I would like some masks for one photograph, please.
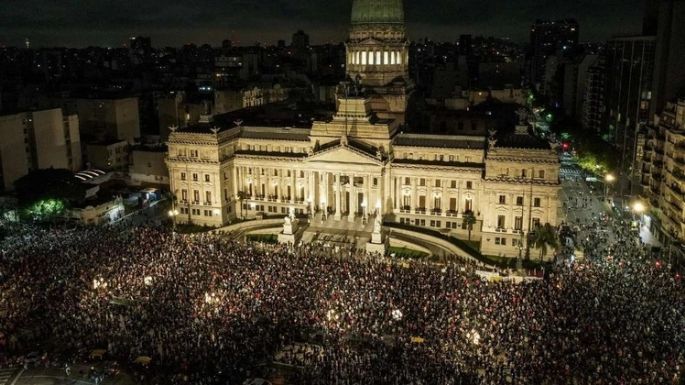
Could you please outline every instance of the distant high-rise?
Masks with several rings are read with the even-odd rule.
[[[48,110],[25,112],[15,114],[0,116],[0,181],[0,191],[7,190],[13,190],[13,183],[33,170],[51,168],[79,171],[82,165],[81,147],[79,131],[79,118],[75,115],[66,116],[61,109],[50,109]]]
[[[607,72],[606,87],[606,122],[609,132],[622,153],[620,174],[626,177],[634,174],[636,160],[638,132],[644,124],[648,123],[650,119],[650,107],[652,100],[652,83],[654,70],[655,40],[654,36],[637,36],[633,37],[622,37],[609,40],[606,53],[606,68]]]
[[[472,54],[473,50],[472,43],[473,45],[472,39],[472,35],[468,34],[462,34],[459,38],[459,53],[462,55],[469,56]]]
[[[653,87],[654,95],[654,101],[651,111],[652,116],[661,112],[666,104],[666,102],[673,101],[679,97],[685,96],[685,0],[662,0],[659,5],[659,12],[656,45],[656,56]]]
[[[660,0],[645,0],[643,22],[642,34],[646,36],[653,36],[657,34],[657,30],[659,9]]]
[[[309,47],[310,43],[309,35],[304,32],[305,31],[299,30],[297,32],[293,34],[292,38],[292,42],[291,44],[293,48],[297,50],[301,50],[305,49]]]
[[[133,51],[140,52],[148,52],[152,49],[151,42],[151,38],[149,37],[137,36],[139,37],[132,37],[129,42],[130,42],[129,48]]]
[[[546,62],[549,56],[564,52],[572,49],[578,44],[579,38],[579,25],[577,21],[573,19],[566,19],[564,20],[537,20],[531,28],[530,40],[530,48],[528,68],[528,80],[531,84],[536,85],[543,81],[545,74],[545,68]]]
[[[584,79],[579,78],[578,90],[579,94],[577,101],[577,113],[580,117],[580,122],[584,130],[592,131],[597,133],[601,133],[605,107],[605,86],[606,80],[605,57],[602,55],[588,55],[580,66],[584,68],[587,66]]]
[[[140,64],[149,61],[151,58],[152,53],[151,38],[139,36],[130,38],[129,43],[129,53],[132,60],[135,64]]]
[[[81,98],[68,100],[67,104],[69,112],[77,112],[80,120],[80,130],[86,142],[97,142],[117,140],[123,140],[133,144],[140,135],[139,99],[135,97],[113,98]]]

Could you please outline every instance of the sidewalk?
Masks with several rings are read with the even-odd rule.
[[[661,247],[662,245],[654,236],[650,231],[651,219],[648,215],[645,215],[641,225],[639,234],[642,241],[645,245],[649,245],[655,247]]]
[[[75,385],[92,385],[95,383],[88,378],[88,373],[91,365],[83,364],[72,366],[70,376],[67,377],[64,369],[51,367],[50,368],[38,367],[30,368],[23,371],[19,377],[15,379],[12,385],[60,385],[64,384]],[[115,376],[106,376],[101,385],[132,385],[136,384],[133,378],[125,373],[121,372]]]

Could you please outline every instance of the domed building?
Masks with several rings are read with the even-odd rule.
[[[366,95],[370,97],[371,108],[380,118],[390,118],[404,124],[408,100],[413,88],[409,75],[409,43],[406,37],[404,21],[404,9],[402,0],[354,0],[352,7],[351,27],[348,41],[346,42],[347,54],[346,66],[348,79]]]
[[[255,109],[204,117],[198,125],[171,128],[166,159],[179,222],[223,227],[237,218],[252,219],[293,214],[305,218],[295,231],[288,220],[289,230],[278,234],[306,243],[326,239],[329,244],[352,244],[381,252],[385,249],[382,233],[390,246],[403,247],[411,233],[417,250],[445,249],[447,253],[455,254],[450,243],[440,238],[446,236],[479,242],[481,254],[514,257],[521,255],[525,241],[524,236],[545,223],[558,224],[560,161],[554,148],[530,135],[526,114],[522,110],[516,132],[509,135],[438,135],[404,133],[407,106],[414,93],[409,71],[408,41],[405,33],[403,0],[354,0],[347,49],[347,79],[338,89],[336,112],[332,115],[309,115],[307,109],[287,107],[268,116]],[[431,236],[420,228],[440,233],[440,237]],[[466,251],[458,250],[457,255],[468,256]]]

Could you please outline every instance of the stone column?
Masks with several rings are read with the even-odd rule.
[[[238,171],[236,166],[232,167],[232,180],[231,182],[233,186],[233,199],[236,199],[238,195],[239,190],[239,186]]]
[[[341,188],[341,174],[337,173],[336,177],[335,175],[336,181],[336,206],[335,217],[334,215],[335,220],[341,220],[341,201],[342,197]]]
[[[376,208],[376,201],[372,199],[372,185],[373,177],[369,174],[368,173],[365,180],[366,186],[366,198],[365,196],[366,202],[366,211],[365,215],[369,216],[368,215],[372,212],[375,212]]]
[[[296,170],[292,170],[292,183],[291,190],[290,203],[293,204],[295,203],[295,199],[297,191],[297,172]]]
[[[251,181],[250,183],[252,187],[251,190],[251,199],[254,200],[256,199],[257,186],[256,185],[257,177],[256,173],[256,168],[252,168],[252,174],[249,176],[251,177]]]
[[[393,207],[400,208],[401,208],[402,204],[402,199],[401,195],[402,193],[402,189],[401,178],[395,176],[394,180],[394,184],[395,192],[394,190],[395,202],[395,206]]]
[[[350,195],[348,211],[348,221],[353,222],[355,218],[355,212],[358,206],[357,199],[357,192],[354,183],[355,176],[354,174],[350,176]]]
[[[325,219],[327,215],[327,205],[328,197],[327,199],[328,177],[328,172],[324,172],[319,174],[320,181],[319,186],[319,199],[317,203],[319,204],[322,211],[322,219]]]
[[[411,194],[410,192],[411,200],[411,209],[415,211],[418,206],[419,202],[419,197],[416,191],[418,183],[418,181],[414,178],[410,178],[414,180],[414,184],[410,186],[410,188]]]
[[[315,172],[313,171],[309,171],[309,176],[308,180],[309,184],[309,197],[308,199],[310,203],[311,207],[312,213],[315,211],[315,207],[319,204],[316,200],[316,189],[315,191],[316,183]]]

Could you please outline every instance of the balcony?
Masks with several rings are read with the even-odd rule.
[[[418,208],[416,209],[415,210],[415,214],[420,214],[425,215],[427,211],[426,208]]]
[[[678,169],[674,169],[671,174],[672,174],[673,177],[682,182],[685,182],[685,175],[682,171]]]
[[[653,197],[649,200],[652,207],[659,208],[660,206],[659,200]]]
[[[450,217],[454,217],[458,216],[458,211],[456,210],[447,210],[446,212],[446,216]]]
[[[440,215],[442,214],[442,210],[440,209],[434,209],[432,210],[431,211],[431,215]]]
[[[409,206],[401,206],[400,209],[400,213],[407,214],[411,214],[411,207]]]
[[[677,184],[673,183],[674,184],[667,184],[667,186],[672,192],[678,196],[682,195],[683,192]]]

